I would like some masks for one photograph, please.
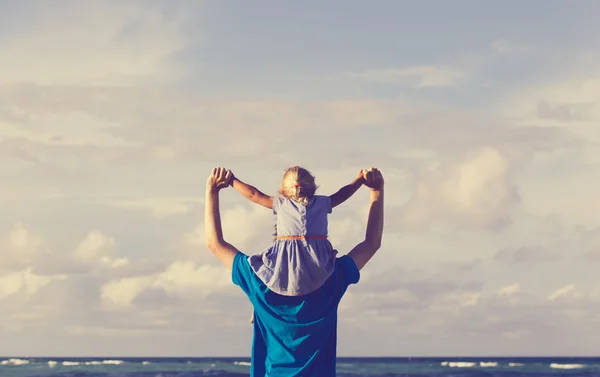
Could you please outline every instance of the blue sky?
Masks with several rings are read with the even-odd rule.
[[[91,3],[72,1],[0,2],[0,262],[0,338],[0,355],[75,356],[241,356],[250,354],[252,330],[247,321],[252,308],[224,269],[203,245],[204,181],[211,167],[224,166],[269,194],[275,192],[284,168],[299,163],[315,173],[322,194],[331,193],[352,180],[359,169],[378,166],[387,180],[385,244],[344,298],[340,310],[340,356],[519,355],[593,355],[599,345],[600,284],[596,275],[600,260],[599,148],[600,87],[598,3],[593,1],[437,2],[380,1],[376,2],[110,1]],[[271,240],[273,215],[231,191],[222,194],[225,237],[248,254],[259,253]],[[362,190],[330,216],[330,238],[342,254],[350,250],[364,232],[368,191]]]

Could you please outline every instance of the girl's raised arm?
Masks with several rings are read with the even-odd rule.
[[[231,186],[242,195],[253,202],[263,206],[267,208],[272,209],[273,205],[273,197],[265,194],[256,188],[239,180],[237,177],[233,176],[231,182]]]
[[[337,192],[330,196],[332,208],[337,206],[337,205],[341,204],[351,197],[365,182],[362,169],[357,177],[349,184],[343,187]]]

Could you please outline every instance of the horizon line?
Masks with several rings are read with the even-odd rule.
[[[504,356],[494,356],[490,355],[484,356],[451,355],[431,356],[337,356],[336,359],[430,359],[453,358],[462,358],[479,359],[483,358],[502,359],[512,358],[531,359],[571,358],[588,359],[595,359],[600,358],[600,354],[596,356],[584,356],[580,355],[571,356],[567,355],[523,356],[514,355]],[[141,359],[145,358],[156,359],[249,359],[251,356],[147,356],[123,356],[113,355],[91,356],[54,356],[10,355],[8,356],[0,355],[1,359],[27,358],[30,359],[48,359],[52,358],[61,359],[67,358],[84,359],[112,358],[129,359]]]

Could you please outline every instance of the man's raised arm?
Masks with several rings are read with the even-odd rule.
[[[224,240],[221,223],[221,219],[219,207],[219,191],[223,188],[228,186],[231,178],[231,172],[221,168],[214,168],[208,178],[206,186],[205,209],[205,225],[206,245],[231,271],[235,255],[239,252],[236,248]]]
[[[371,190],[371,199],[369,212],[366,231],[365,240],[360,243],[350,251],[348,255],[354,260],[359,270],[363,268],[381,246],[382,240],[384,218],[384,182],[382,174],[378,170],[373,168],[366,172],[365,183]]]

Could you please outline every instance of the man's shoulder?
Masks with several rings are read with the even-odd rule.
[[[349,255],[344,255],[336,258],[335,267],[334,272],[330,278],[325,284],[336,290],[341,289],[343,292],[349,285],[358,283],[360,279],[360,272],[354,260]],[[247,255],[239,251],[235,256],[233,261],[231,275],[233,284],[240,286],[247,294],[261,289],[260,288],[261,282],[252,270],[249,264]]]
[[[336,258],[336,265],[335,270],[338,275],[349,285],[358,283],[360,279],[360,272],[354,260],[348,255],[344,255]]]
[[[243,253],[239,251],[234,257],[232,265],[231,275],[232,281],[235,285],[241,286],[243,288],[247,288],[250,268],[247,260],[248,256]]]

